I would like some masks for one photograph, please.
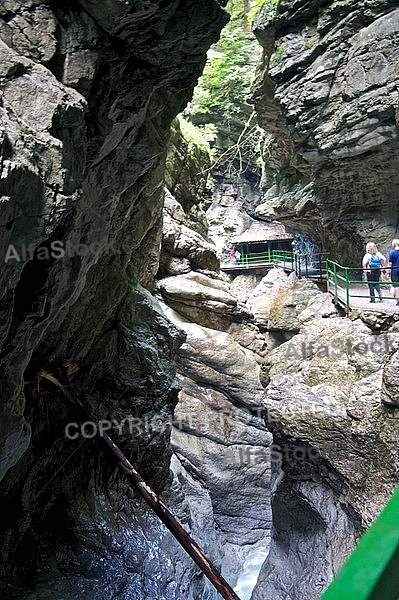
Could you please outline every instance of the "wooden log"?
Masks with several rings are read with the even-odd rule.
[[[119,467],[129,481],[173,535],[225,600],[241,600],[238,596],[187,531],[182,527],[178,521],[136,470],[120,449],[102,428],[98,426],[96,436],[105,446],[113,457]],[[43,378],[48,380],[61,390],[64,396],[84,420],[88,419],[95,423],[82,403],[53,375],[45,371],[41,371],[38,375],[39,380]]]
[[[101,438],[118,463],[118,465],[128,479],[134,486],[152,509],[198,566],[218,591],[225,600],[240,600],[238,596],[212,563],[208,559],[202,550],[189,534],[172,514],[164,503],[157,496],[131,464],[119,448],[105,432],[103,432]]]

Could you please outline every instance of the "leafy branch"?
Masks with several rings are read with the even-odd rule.
[[[260,147],[260,143],[264,132],[260,128],[254,120],[256,116],[255,111],[252,111],[235,143],[231,145],[220,154],[216,158],[209,167],[200,173],[203,174],[213,171],[219,166],[226,166],[225,174],[233,179],[238,178],[248,169],[248,160],[245,159],[250,153],[258,154]]]

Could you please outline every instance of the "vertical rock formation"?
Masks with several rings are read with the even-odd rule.
[[[185,213],[170,197],[168,226],[164,238],[169,254],[180,262],[169,263],[158,286],[164,301],[180,314],[171,318],[188,333],[186,342],[177,352],[183,388],[176,411],[180,419],[172,437],[176,454],[175,471],[181,480],[192,483],[191,503],[200,490],[218,527],[214,539],[225,538],[229,551],[245,556],[229,530],[234,522],[240,531],[240,540],[246,539],[239,514],[225,515],[228,503],[221,497],[221,472],[233,478],[227,445],[251,447],[253,452],[270,441],[255,419],[250,422],[251,441],[240,427],[244,414],[236,408],[251,407],[246,390],[265,413],[265,423],[274,436],[267,457],[271,464],[273,523],[270,550],[252,595],[253,599],[317,600],[355,544],[357,538],[378,513],[398,482],[397,435],[397,383],[390,381],[396,362],[398,318],[353,314],[350,319],[339,314],[328,295],[321,294],[310,282],[298,282],[276,272],[259,281],[228,282],[215,273],[211,261],[192,273],[193,257],[201,254],[199,248],[210,251],[209,242],[174,226],[173,217],[189,228]],[[366,2],[355,8],[344,2],[301,2],[280,2],[280,18],[270,25],[258,18],[255,28],[265,50],[266,59],[254,90],[255,106],[266,132],[265,158],[270,167],[264,174],[265,202],[254,209],[259,217],[282,219],[346,261],[358,260],[364,238],[371,234],[386,243],[394,233],[397,215],[395,202],[397,149],[394,85],[396,14],[392,2]],[[215,203],[207,213],[215,239],[223,232],[220,219],[232,230],[249,218],[240,212],[244,204],[235,190],[230,190],[222,208]],[[365,85],[353,73],[356,64],[370,61],[369,39],[388,56],[386,78],[373,82],[373,68],[363,67]],[[252,508],[240,515],[253,524],[257,536],[265,531],[266,519],[254,520]],[[260,338],[277,346],[272,352],[258,352],[250,340],[250,332],[258,345]],[[221,431],[218,416],[234,406],[234,419],[224,418],[225,430]],[[252,478],[241,471],[241,479],[252,493]],[[395,185],[389,191],[383,174],[388,170]],[[240,363],[237,341],[249,351]],[[258,500],[257,507],[268,515],[269,503]],[[238,503],[239,495],[229,488],[228,501]],[[269,73],[269,57],[275,48],[275,63]],[[257,469],[254,475],[264,484],[263,474]],[[262,365],[259,372],[250,357]],[[267,548],[268,535],[260,539]],[[353,94],[347,96],[349,79]]]
[[[95,419],[112,428],[114,436],[144,476],[156,488],[233,583],[240,577],[239,562],[263,555],[270,538],[270,476],[275,487],[272,548],[253,597],[316,598],[363,527],[367,525],[390,492],[398,470],[394,449],[397,393],[390,377],[397,360],[389,343],[379,356],[355,356],[342,341],[342,334],[370,345],[376,324],[342,320],[312,285],[285,282],[277,289],[272,278],[240,287],[218,273],[218,256],[209,239],[205,212],[198,202],[207,185],[194,171],[187,176],[184,143],[174,129],[172,136],[177,152],[167,159],[180,172],[179,183],[167,179],[162,255],[159,269],[164,177],[170,123],[188,101],[206,59],[206,51],[227,19],[220,2],[180,0],[127,2],[8,0],[0,6],[0,134],[1,314],[0,506],[6,518],[1,526],[0,595],[8,600],[32,600],[39,597],[195,600],[212,596],[190,560],[115,471],[93,439],[93,424],[81,424],[59,390],[39,374],[49,371],[83,403]],[[344,237],[352,243],[341,256],[354,257],[371,221],[380,241],[390,238],[396,225],[397,101],[393,90],[397,12],[394,1],[365,1],[356,8],[345,2],[283,2],[275,25],[257,22],[257,32],[267,53],[278,43],[274,72],[259,79],[253,96],[262,124],[274,134],[267,147],[273,172],[265,174],[266,204],[257,208],[258,216],[282,218],[329,248]],[[324,328],[328,348],[335,339],[341,357],[321,356],[312,344]],[[289,340],[268,356],[269,330],[274,329],[274,342]],[[232,194],[224,214],[244,204]],[[392,339],[396,323],[381,323]],[[301,310],[314,295],[316,305],[308,312]],[[253,216],[258,193],[248,203]],[[310,557],[304,568],[297,557]],[[287,405],[296,418],[286,419]],[[335,530],[342,546],[333,545]]]
[[[238,591],[248,586],[246,564],[252,562],[259,568],[268,548],[270,537],[270,450],[271,436],[265,425],[260,403],[263,392],[260,366],[267,352],[267,339],[253,322],[253,317],[244,304],[238,300],[227,277],[220,272],[217,248],[207,239],[209,228],[203,206],[207,205],[209,196],[200,174],[207,166],[207,159],[191,153],[184,163],[180,160],[181,150],[188,143],[175,136],[168,157],[167,182],[170,188],[166,195],[161,261],[157,286],[165,315],[186,334],[186,341],[177,351],[177,366],[182,388],[174,415],[172,434],[173,457],[172,466],[176,481],[180,482],[192,515],[190,524],[222,567],[223,574]]]
[[[299,334],[272,351],[263,370],[263,382],[267,385],[263,400],[267,413],[267,423],[273,434],[273,442],[280,451],[280,463],[272,462],[272,501],[273,525],[270,551],[252,595],[253,600],[271,597],[283,600],[304,598],[317,600],[352,549],[361,532],[368,527],[389,498],[398,483],[399,465],[397,452],[398,410],[385,403],[383,380],[396,359],[399,340],[398,331],[398,316],[371,320],[365,316],[339,317],[328,294],[317,294],[299,316],[301,325]],[[397,379],[394,375],[389,389],[394,389]]]
[[[277,218],[309,236],[325,250],[344,262],[359,262],[364,241],[373,237],[385,250],[397,232],[398,223],[397,198],[399,190],[398,117],[397,67],[398,51],[396,41],[399,25],[399,11],[394,0],[363,1],[355,4],[343,1],[320,0],[316,2],[280,0],[277,20],[269,23],[260,12],[254,24],[254,31],[264,49],[264,57],[254,88],[254,101],[260,123],[267,133],[264,154],[265,162],[270,168],[264,176],[265,203],[257,208],[261,218]]]
[[[399,28],[397,3],[392,0],[365,0],[355,4],[339,0],[293,1],[280,0],[276,19],[269,20],[266,7],[256,18],[253,29],[264,51],[253,90],[253,99],[259,122],[265,131],[263,189],[263,202],[255,210],[262,219],[277,219],[306,235],[342,264],[360,264],[365,240],[374,239],[385,254],[393,237],[397,237],[398,147],[397,37]],[[270,551],[252,595],[253,600],[267,598],[317,600],[362,531],[370,524],[398,483],[397,439],[397,378],[393,370],[397,360],[397,316],[351,315],[350,320],[333,313],[329,297],[311,299],[308,307],[299,315],[300,333],[271,352],[263,368],[265,391],[264,399],[274,443],[283,449],[280,465],[273,463],[273,525]],[[260,296],[259,315],[270,325],[270,310]],[[256,310],[257,297],[252,303]]]
[[[15,0],[0,6],[1,154],[1,326],[1,473],[0,493],[3,513],[9,516],[1,527],[2,597],[29,597],[29,592],[77,597],[139,597],[198,598],[203,584],[184,557],[136,499],[128,494],[92,440],[73,428],[74,440],[65,436],[65,425],[77,419],[62,403],[62,396],[36,376],[42,369],[50,372],[74,392],[96,419],[114,419],[117,426],[126,418],[136,426],[121,430],[120,442],[146,478],[160,490],[167,481],[170,455],[168,420],[178,397],[173,354],[185,337],[156,311],[147,291],[157,270],[161,231],[164,165],[171,121],[187,102],[206,59],[207,47],[216,40],[227,16],[215,0],[206,0],[198,5],[186,0],[129,2],[81,0],[70,3]],[[160,418],[157,434],[142,424]]]

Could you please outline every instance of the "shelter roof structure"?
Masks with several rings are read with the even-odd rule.
[[[253,221],[248,229],[232,240],[234,244],[244,244],[268,241],[281,240],[293,240],[294,236],[286,230],[285,226],[281,223],[276,221],[265,222]]]

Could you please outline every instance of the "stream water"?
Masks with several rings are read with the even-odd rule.
[[[261,567],[267,556],[268,551],[256,548],[253,551],[249,552],[243,564],[243,567],[236,584],[234,588],[235,593],[239,596],[240,600],[250,600],[252,593],[257,581]],[[208,581],[206,581],[204,591],[201,600],[223,600],[222,597]]]
[[[267,556],[267,551],[258,548],[249,553],[246,558],[244,563],[242,572],[238,579],[237,583],[234,590],[240,598],[242,600],[250,600],[253,589],[255,587],[261,567]]]

